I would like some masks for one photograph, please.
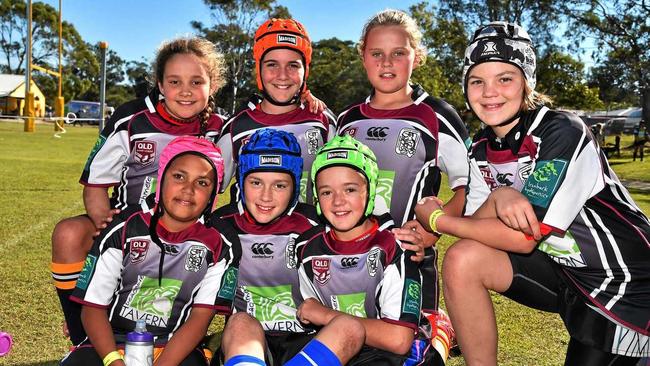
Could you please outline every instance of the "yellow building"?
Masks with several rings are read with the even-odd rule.
[[[25,76],[23,75],[0,74],[0,114],[11,115],[24,115],[25,99]],[[45,114],[45,96],[35,83],[31,79],[30,90],[34,93],[35,99],[35,117],[43,117]]]

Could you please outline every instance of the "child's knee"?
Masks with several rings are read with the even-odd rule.
[[[480,257],[477,252],[476,245],[470,241],[464,240],[459,240],[446,251],[443,261],[443,267],[442,271],[443,275],[443,280],[446,285],[457,281],[463,281],[475,272],[476,266],[480,265]]]
[[[69,257],[75,257],[74,260],[83,259],[89,250],[92,244],[92,236],[94,232],[94,226],[90,220],[84,216],[76,216],[78,217],[68,218],[61,221],[55,226],[52,235],[52,250],[53,260],[59,258],[59,261],[64,261]]]

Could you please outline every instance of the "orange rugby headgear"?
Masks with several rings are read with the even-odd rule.
[[[263,91],[264,89],[261,77],[261,61],[265,54],[270,50],[280,48],[290,49],[298,52],[303,56],[305,70],[304,79],[301,91],[306,90],[306,81],[308,77],[312,54],[312,48],[310,39],[306,29],[300,22],[292,19],[281,19],[273,18],[263,23],[257,30],[254,37],[253,55],[256,65],[257,76],[256,76],[258,89]]]

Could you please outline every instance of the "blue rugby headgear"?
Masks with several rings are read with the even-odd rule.
[[[300,146],[297,140],[293,134],[279,130],[266,128],[259,130],[252,134],[249,141],[242,147],[239,157],[237,180],[240,190],[240,201],[245,208],[245,201],[243,189],[243,185],[245,177],[252,172],[283,172],[287,173],[292,177],[294,185],[294,191],[288,209],[292,208],[297,204],[300,193],[300,184],[302,175],[303,163]]]

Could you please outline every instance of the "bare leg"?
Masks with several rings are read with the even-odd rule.
[[[351,316],[347,315],[340,315],[331,320],[330,323],[321,330],[315,338],[329,348],[332,352],[336,354],[340,361],[344,365],[358,353],[365,342],[365,330],[362,324],[358,320]]]
[[[463,239],[458,241],[446,252],[443,264],[443,287],[446,305],[467,365],[497,365],[497,331],[494,310],[488,289],[503,292],[508,289],[512,281],[513,274],[511,265],[506,252],[494,249],[475,241]]]
[[[265,359],[265,337],[263,329],[258,320],[251,316],[245,313],[234,313],[228,320],[224,330],[221,347],[224,354],[224,362],[235,356],[240,355],[248,355],[253,356],[261,360]]]
[[[86,337],[80,318],[81,306],[68,300],[75,287],[78,276],[82,269],[86,256],[92,245],[95,226],[87,216],[83,215],[65,219],[57,224],[52,235],[52,260],[51,269],[57,293],[65,319],[64,334],[69,335],[73,344],[78,344]]]
[[[91,220],[84,215],[64,219],[56,225],[52,235],[52,261],[55,263],[72,263],[84,261],[93,241],[93,235],[96,229]]]

